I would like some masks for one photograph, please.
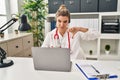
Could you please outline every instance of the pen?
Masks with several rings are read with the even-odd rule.
[[[77,63],[76,65],[79,69],[84,75],[88,80],[88,77],[85,73],[80,67],[80,65],[79,67]]]
[[[109,78],[118,78],[118,76],[116,75],[111,75],[107,78],[111,79]]]
[[[91,66],[97,73],[101,73],[92,65]]]

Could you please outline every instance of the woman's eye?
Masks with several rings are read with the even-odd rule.
[[[64,21],[64,23],[67,23],[67,21]]]
[[[59,23],[62,21],[58,20]]]

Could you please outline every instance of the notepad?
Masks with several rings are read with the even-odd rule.
[[[84,75],[88,80],[98,80],[103,79],[116,78],[119,76],[115,75],[111,75],[107,73],[100,73],[99,69],[98,71],[96,67],[95,69],[95,66],[90,64],[76,64],[76,65],[79,69]]]

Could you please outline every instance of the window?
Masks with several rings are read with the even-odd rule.
[[[5,28],[6,28],[6,26],[3,28],[1,29],[1,28],[5,23],[11,19],[13,14],[17,14],[18,12],[18,0],[0,0],[0,30],[1,30]],[[13,24],[10,28],[5,30],[4,33],[9,33],[7,32],[11,33],[15,27],[18,28],[18,24],[20,23],[16,22],[18,23]]]
[[[3,23],[4,25],[7,21],[6,8],[5,0],[0,0],[0,30],[3,25]]]
[[[10,0],[10,13],[11,13],[10,17],[13,17],[14,14],[18,14],[18,1],[20,0]],[[14,32],[15,29],[18,29],[19,23],[19,21],[15,22],[12,26],[11,28],[10,26],[11,30],[10,28],[11,32]],[[9,30],[9,32],[10,32],[10,31]]]
[[[6,14],[6,11],[5,0],[0,0],[0,14]]]

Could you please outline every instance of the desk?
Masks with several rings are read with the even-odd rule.
[[[10,33],[12,34],[6,34],[4,38],[0,38],[0,47],[4,49],[7,53],[7,57],[8,56],[14,57],[12,56],[17,57],[27,57],[31,56],[32,52],[31,54],[31,48],[33,45],[33,34],[31,33],[24,33],[20,32],[19,34]]]
[[[119,77],[115,79],[110,79],[113,80],[120,80],[120,61],[92,61],[88,60],[90,61],[86,60],[73,60],[72,71],[70,72],[63,72],[47,71],[40,71],[34,70],[33,62],[32,58],[18,58],[10,57],[7,59],[12,59],[14,61],[14,65],[13,65],[9,67],[4,68],[0,68],[0,80],[87,80],[79,70],[74,64],[77,63],[89,63],[94,64],[97,68],[97,64],[99,67],[99,65],[103,66],[101,67],[104,68],[108,70],[108,68],[111,69],[111,72],[115,72],[113,73],[118,74]]]

